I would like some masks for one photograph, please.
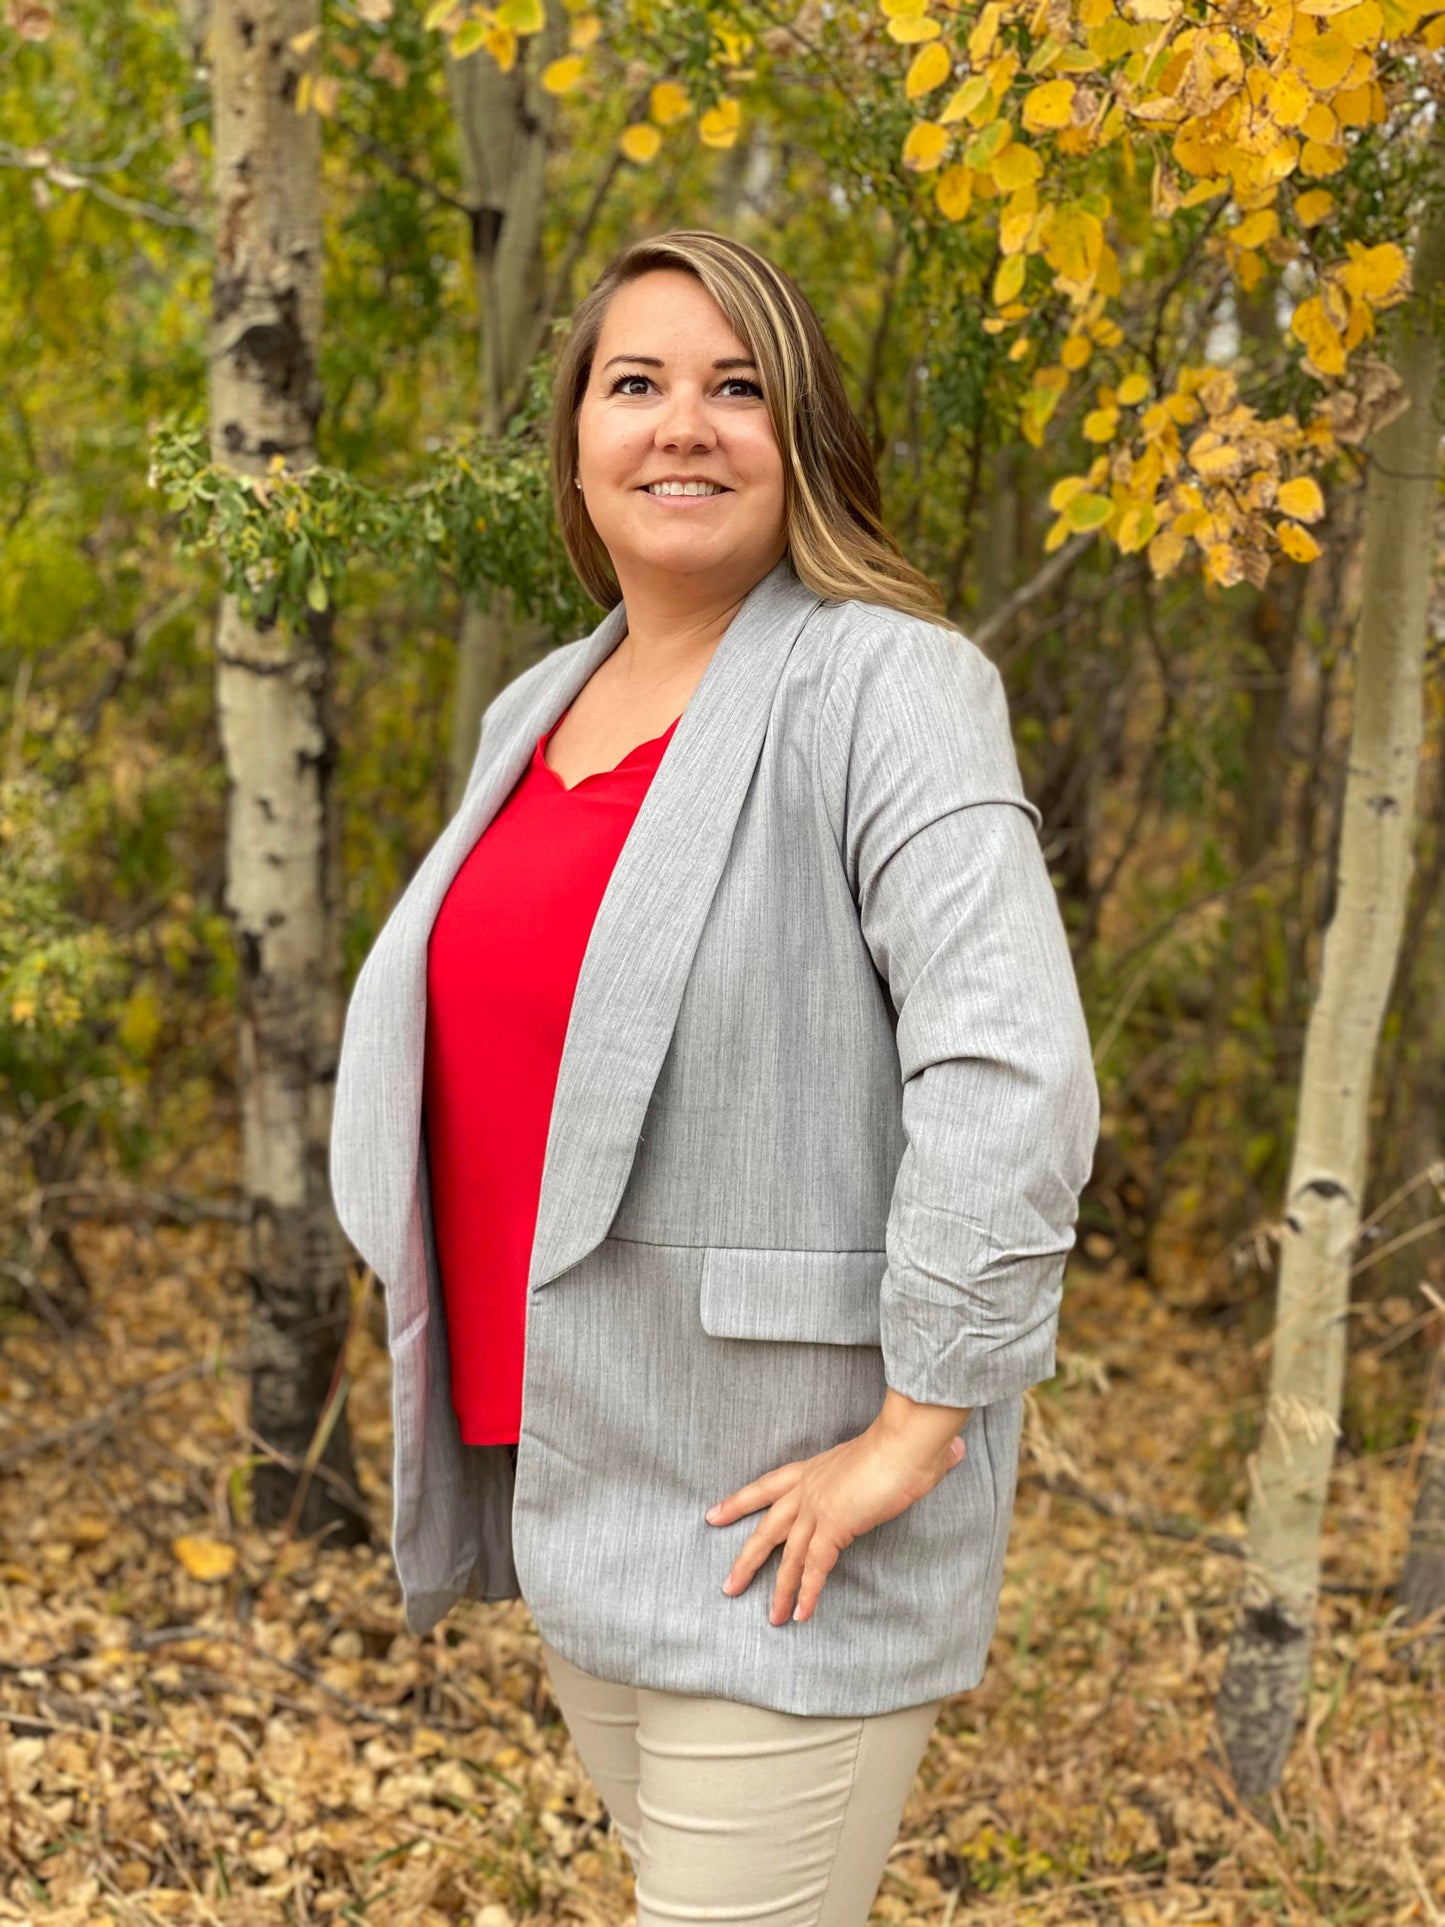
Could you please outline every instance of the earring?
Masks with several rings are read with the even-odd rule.
[[[574,477],[574,484],[576,488],[581,489],[582,485],[580,477]]]

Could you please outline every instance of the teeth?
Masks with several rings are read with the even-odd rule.
[[[707,483],[678,483],[668,482],[648,486],[645,492],[657,495],[712,495],[725,492],[720,486]]]

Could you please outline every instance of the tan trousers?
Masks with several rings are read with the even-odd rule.
[[[865,1927],[915,1774],[943,1701],[860,1718],[806,1717],[708,1696],[678,1694],[605,1682],[576,1668],[543,1639],[542,1652],[550,1683],[576,1748],[620,1834],[636,1875],[637,1927],[690,1922],[758,1923],[758,1927]]]

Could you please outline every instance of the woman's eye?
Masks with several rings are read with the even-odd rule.
[[[719,386],[723,389],[745,389],[754,397],[761,398],[761,389],[758,383],[748,378],[729,377]],[[610,395],[623,392],[626,384],[635,382],[643,384],[644,389],[650,385],[651,378],[634,373],[620,375],[613,380],[609,390]],[[641,391],[626,389],[627,394],[635,394]]]

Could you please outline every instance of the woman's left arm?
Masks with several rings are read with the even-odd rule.
[[[807,1618],[838,1555],[853,1538],[916,1502],[964,1455],[958,1429],[972,1407],[1010,1397],[1052,1374],[1063,1270],[1098,1134],[1099,1102],[1086,1023],[1061,916],[1036,832],[1041,817],[1022,790],[1000,673],[968,639],[908,618],[882,619],[893,632],[843,657],[820,713],[819,751],[846,803],[835,825],[866,941],[896,1008],[905,1149],[891,1198],[879,1311],[887,1395],[877,1419],[858,1438],[770,1473],[727,1497],[707,1515],[718,1525],[769,1507],[735,1561],[724,1590],[743,1591],[776,1543],[785,1542],[769,1618]]]

